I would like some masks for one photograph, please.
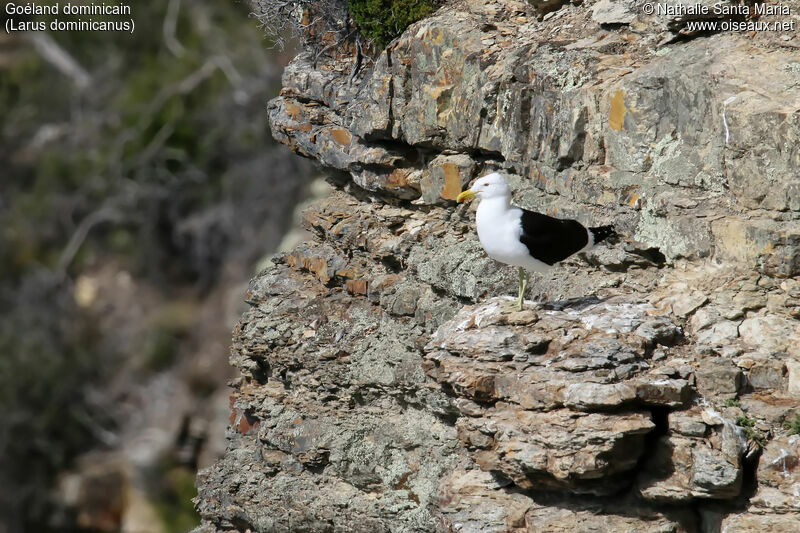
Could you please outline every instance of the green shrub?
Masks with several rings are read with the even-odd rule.
[[[348,0],[348,5],[352,16],[363,36],[373,42],[376,48],[382,49],[393,39],[399,35],[411,24],[431,14],[435,9],[437,4],[436,0]]]
[[[788,419],[784,421],[784,428],[788,430],[790,435],[795,435],[800,434],[800,413],[796,413],[793,419]]]
[[[767,437],[755,427],[755,420],[751,418],[746,414],[743,414],[738,417],[736,421],[736,425],[742,428],[743,433],[748,440],[753,442],[763,448],[766,444]]]

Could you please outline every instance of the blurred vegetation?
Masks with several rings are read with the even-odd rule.
[[[223,263],[233,257],[251,264],[276,245],[290,221],[283,211],[295,203],[308,170],[300,161],[277,152],[266,127],[265,103],[279,88],[280,67],[263,34],[249,18],[247,3],[209,0],[183,1],[132,3],[135,33],[92,32],[15,34],[0,39],[0,158],[4,173],[0,185],[0,413],[0,527],[5,521],[8,531],[79,531],[63,513],[53,508],[53,481],[79,454],[104,445],[103,436],[115,430],[113,409],[96,393],[123,368],[131,346],[116,346],[106,338],[114,332],[98,331],[97,319],[75,303],[74,280],[80,273],[112,260],[169,296],[184,286],[201,295],[221,279]],[[143,340],[142,370],[158,372],[175,362],[187,324],[159,320]],[[171,498],[181,499],[180,510],[164,513],[172,516],[169,531],[183,531],[197,519],[187,502],[193,492],[191,472],[175,482]],[[67,66],[45,53],[49,48],[67,57]]]
[[[187,467],[177,464],[165,464],[161,478],[161,484],[158,488],[158,495],[156,508],[162,522],[169,532],[188,532],[197,525],[196,514],[191,500],[197,495],[194,485],[195,472]]]
[[[0,277],[12,281],[35,265],[57,269],[66,243],[87,216],[97,214],[91,237],[67,266],[78,269],[107,248],[134,256],[142,249],[155,256],[131,257],[152,275],[213,281],[218,254],[203,252],[185,222],[189,217],[236,195],[234,180],[244,177],[229,175],[231,163],[250,160],[255,149],[269,141],[262,115],[267,93],[277,90],[275,68],[258,50],[268,45],[254,27],[247,32],[246,7],[241,4],[203,2],[181,9],[175,33],[181,35],[179,56],[167,49],[161,36],[165,7],[140,4],[133,6],[138,29],[133,35],[91,32],[57,34],[59,45],[95,76],[89,90],[52,90],[64,86],[67,79],[30,50],[20,50],[18,59],[4,69],[0,85],[0,113],[3,117],[1,159],[11,167],[2,184],[3,208],[0,217]],[[224,249],[230,237],[219,214],[197,222],[212,241],[206,245]]]
[[[58,282],[42,271],[27,276],[24,283],[11,292],[7,288],[0,296],[0,308],[14,311],[0,315],[0,408],[3,415],[0,424],[0,481],[3,487],[1,504],[6,508],[25,508],[28,517],[0,517],[18,523],[18,527],[35,524],[31,518],[47,516],[50,511],[41,491],[49,486],[52,476],[75,456],[95,442],[94,428],[98,425],[109,425],[109,420],[84,397],[85,385],[94,382],[103,371],[101,363],[91,349],[93,333],[86,322],[67,319],[75,312],[74,303]]]

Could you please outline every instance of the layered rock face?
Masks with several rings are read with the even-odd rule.
[[[646,17],[623,2],[576,5],[465,1],[444,5],[434,16],[415,24],[372,61],[349,55],[299,55],[284,75],[282,96],[270,103],[269,116],[275,137],[329,169],[337,191],[305,212],[305,224],[316,238],[279,257],[252,282],[246,298],[251,307],[235,330],[231,360],[243,375],[234,384],[228,454],[198,478],[202,531],[571,531],[798,531],[800,518],[800,345],[800,68],[797,35],[724,33],[692,37],[677,18]],[[471,179],[495,169],[509,176],[519,205],[593,224],[613,222],[623,237],[619,244],[597,248],[533,279],[532,299],[521,313],[510,307],[517,271],[486,258],[474,232],[474,209],[452,201]]]

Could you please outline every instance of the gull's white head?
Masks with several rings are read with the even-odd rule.
[[[459,194],[457,201],[461,202],[470,200],[477,196],[482,199],[497,197],[510,197],[511,191],[503,176],[499,173],[495,172],[482,177],[475,181],[470,189]]]

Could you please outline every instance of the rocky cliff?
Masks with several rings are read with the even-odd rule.
[[[243,375],[234,384],[228,454],[198,477],[202,531],[499,531],[795,532],[800,522],[800,136],[800,41],[796,32],[691,33],[685,17],[644,16],[632,2],[571,3],[461,0],[447,3],[371,59],[344,45],[328,54],[301,53],[284,73],[282,95],[268,105],[274,137],[327,168],[337,191],[305,212],[304,222],[316,237],[283,255],[252,281],[246,297],[251,306],[235,330],[231,360]],[[624,237],[618,245],[600,247],[533,279],[532,300],[521,313],[507,307],[516,289],[516,271],[486,258],[475,236],[473,207],[457,206],[452,200],[475,177],[498,168],[510,177],[517,204],[593,224],[613,222]],[[761,16],[761,22],[798,20],[800,3],[794,1],[789,15]]]

